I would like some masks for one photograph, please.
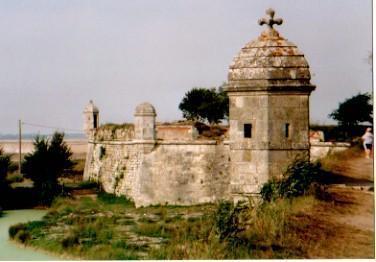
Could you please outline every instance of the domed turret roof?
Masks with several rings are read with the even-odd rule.
[[[314,86],[309,83],[311,78],[308,64],[302,52],[299,51],[296,45],[281,36],[273,27],[274,24],[282,24],[282,19],[274,19],[274,11],[268,8],[267,13],[271,18],[258,20],[260,25],[267,24],[268,28],[256,39],[246,44],[234,59],[230,67],[228,77],[228,89],[238,90],[245,89],[260,89],[271,88],[284,89],[290,87],[296,87],[314,89]]]
[[[94,104],[92,100],[90,100],[88,105],[85,107],[84,112],[88,112],[99,113],[99,110],[98,109]]]
[[[135,112],[135,116],[156,116],[156,112],[154,106],[147,102],[146,102],[139,104],[136,108]]]

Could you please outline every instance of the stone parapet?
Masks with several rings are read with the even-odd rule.
[[[335,153],[347,150],[351,147],[351,143],[337,142],[311,142],[310,153],[310,160],[312,161],[316,161],[329,155]]]

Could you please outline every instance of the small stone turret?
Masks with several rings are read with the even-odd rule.
[[[156,139],[156,126],[155,121],[156,117],[156,113],[155,108],[149,103],[146,102],[139,104],[136,108],[134,116],[135,116],[135,122],[134,126],[135,130],[135,140],[143,144],[144,152],[149,152],[154,146]]]
[[[88,105],[85,108],[83,113],[84,115],[84,130],[85,134],[89,137],[92,131],[99,127],[99,111],[97,107],[94,104],[92,100],[90,100]]]

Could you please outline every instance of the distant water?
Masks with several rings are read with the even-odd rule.
[[[9,241],[8,231],[10,226],[19,223],[23,223],[28,221],[39,220],[48,212],[44,210],[11,210],[9,211],[4,211],[3,217],[0,217],[0,260],[60,260],[59,258],[42,252],[31,249],[20,247]]]
[[[64,138],[67,139],[85,139],[86,137],[84,133],[65,133]],[[38,135],[43,136],[50,137],[53,135],[51,134],[45,134],[29,133],[25,133],[27,134],[22,134],[22,139],[28,140],[32,140],[33,139]],[[0,140],[17,140],[18,138],[18,134],[1,134],[0,132]]]

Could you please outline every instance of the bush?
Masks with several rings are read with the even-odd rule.
[[[279,196],[280,198],[280,182],[274,179],[271,180],[264,184],[260,192],[261,196],[261,197],[264,201],[268,201],[268,202],[276,200]]]
[[[237,206],[231,202],[225,201],[220,202],[217,210],[215,213],[215,224],[220,240],[226,239],[232,245],[238,245],[243,241],[238,237],[238,233],[244,229],[240,225],[245,218],[244,216],[246,212],[249,207],[245,206],[243,202],[238,202]]]
[[[69,248],[74,246],[78,244],[79,243],[79,239],[77,235],[75,234],[69,234],[69,235],[63,238],[61,242],[61,245],[65,248]]]
[[[71,159],[72,153],[64,141],[64,134],[62,133],[54,132],[51,142],[47,138],[36,136],[34,143],[34,152],[27,154],[22,165],[22,169],[25,176],[33,180],[35,191],[38,192],[39,202],[48,205],[52,202],[53,198],[61,192],[58,182],[58,177],[72,169],[74,163]]]
[[[21,223],[18,223],[18,224],[11,226],[8,231],[9,235],[10,238],[13,239],[20,241],[22,243],[24,243],[31,238],[30,234],[27,230],[26,225]]]
[[[280,194],[284,197],[290,198],[291,197],[295,197],[303,195],[308,191],[310,187],[313,182],[319,180],[322,172],[320,168],[320,163],[313,164],[308,161],[301,160],[296,161],[288,167],[287,171],[284,175],[285,177],[282,181],[280,188]]]
[[[25,224],[21,223],[17,223],[19,224],[11,225],[13,226],[9,227],[8,233],[10,238],[13,239],[14,239],[19,230],[25,230]]]
[[[8,173],[11,169],[13,165],[10,159],[10,155],[6,154],[4,154],[3,150],[0,146],[0,206],[2,206],[7,203],[4,201],[9,197],[7,194],[9,191],[9,183],[6,178]]]
[[[18,231],[14,237],[14,239],[15,239],[21,242],[22,243],[26,243],[31,237],[30,233],[22,229]]]
[[[26,224],[26,228],[29,232],[30,231],[38,230],[46,225],[46,222],[44,221],[31,221]]]
[[[282,179],[278,181],[273,179],[264,184],[261,190],[261,196],[264,201],[272,201],[278,198],[290,198],[304,195],[307,193],[312,191],[311,188],[312,184],[321,180],[323,172],[319,163],[310,163],[309,161],[301,160],[297,160],[289,166],[284,174]]]

